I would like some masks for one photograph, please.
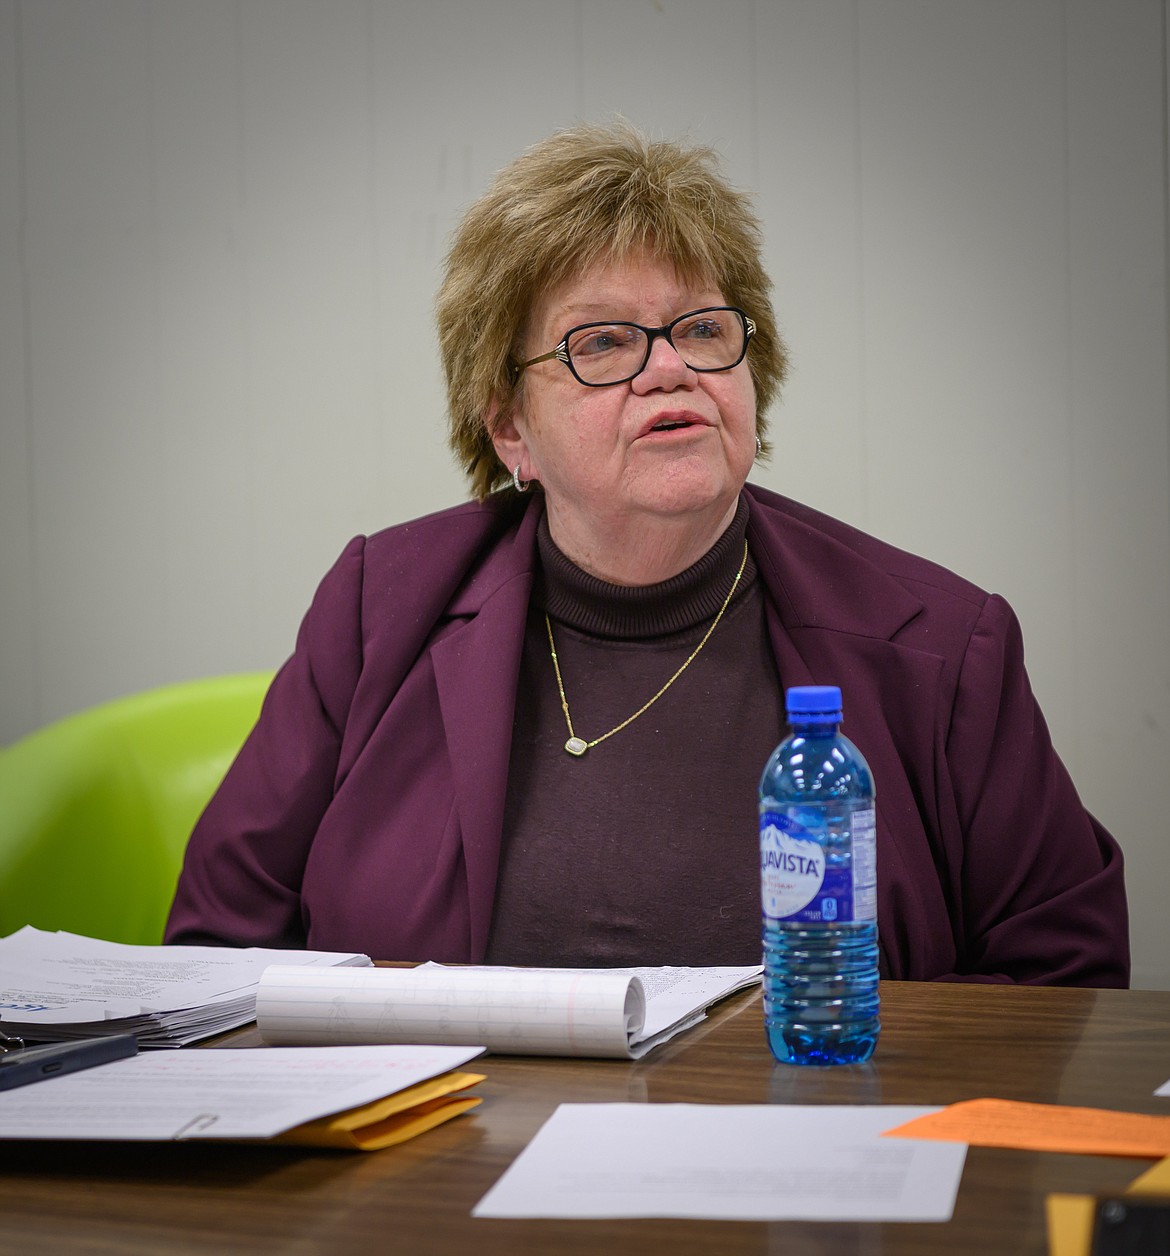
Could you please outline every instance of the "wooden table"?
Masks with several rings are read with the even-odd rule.
[[[1170,992],[1039,989],[892,983],[883,984],[883,1036],[869,1065],[815,1071],[773,1064],[764,1043],[758,991],[734,996],[708,1022],[636,1063],[500,1057],[481,1060],[480,1108],[403,1146],[368,1155],[226,1144],[118,1144],[0,1143],[0,1251],[7,1253],[287,1253],[292,1256],[326,1253],[494,1253],[719,1254],[858,1256],[894,1253],[996,1256],[1046,1252],[1044,1197],[1049,1191],[1098,1192],[1121,1189],[1152,1162],[975,1148],[969,1151],[953,1220],[948,1224],[735,1223],[658,1220],[575,1222],[478,1220],[468,1213],[560,1102],[864,1103],[933,1104],[993,1096],[1170,1115],[1170,1100],[1153,1098],[1154,1089],[1170,1078]],[[256,1042],[254,1029],[232,1038],[232,1045]],[[777,1147],[777,1156],[799,1157],[799,1149]]]

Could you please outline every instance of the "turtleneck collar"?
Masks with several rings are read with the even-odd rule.
[[[743,558],[749,510],[746,498],[741,494],[733,520],[707,553],[687,569],[666,581],[644,586],[622,586],[611,584],[582,570],[561,552],[550,535],[546,513],[539,522],[537,538],[542,577],[534,591],[534,602],[554,620],[596,637],[634,639],[663,636],[692,628],[718,614]],[[750,554],[736,596],[737,600],[755,578],[755,566]]]

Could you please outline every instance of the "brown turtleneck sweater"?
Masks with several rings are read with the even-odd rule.
[[[742,498],[734,521],[712,549],[692,567],[660,585],[632,588],[610,585],[578,569],[557,549],[542,521],[539,548],[543,574],[534,587],[520,672],[500,869],[487,963],[548,966],[754,964],[761,956],[756,790],[765,761],[785,733],[783,694],[767,632],[763,597],[750,554],[735,596],[711,637],[691,664],[651,709],[578,759],[563,750],[568,732],[558,693],[544,618],[548,611],[575,733],[590,742],[628,718],[681,666],[717,615],[743,558],[748,510]]]

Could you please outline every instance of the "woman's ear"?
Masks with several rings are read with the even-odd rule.
[[[501,408],[498,399],[493,398],[485,415],[485,422],[495,450],[503,466],[510,472],[519,467],[519,479],[526,480],[532,478],[527,445],[511,409],[505,410]]]

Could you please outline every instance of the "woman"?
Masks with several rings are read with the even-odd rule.
[[[564,965],[758,963],[760,948],[755,788],[765,759],[783,734],[785,686],[838,682],[846,695],[847,727],[878,781],[879,913],[883,973],[896,978],[1125,985],[1128,974],[1126,910],[1119,848],[1084,810],[1050,742],[1024,673],[1020,633],[1009,607],[952,574],[744,481],[764,445],[765,413],[786,369],[750,205],[721,179],[709,151],[647,141],[628,128],[578,128],[546,139],[503,171],[457,229],[437,307],[455,450],[467,469],[476,501],[351,543],[322,583],[253,734],[191,837],[167,940],[362,950],[378,958]]]

